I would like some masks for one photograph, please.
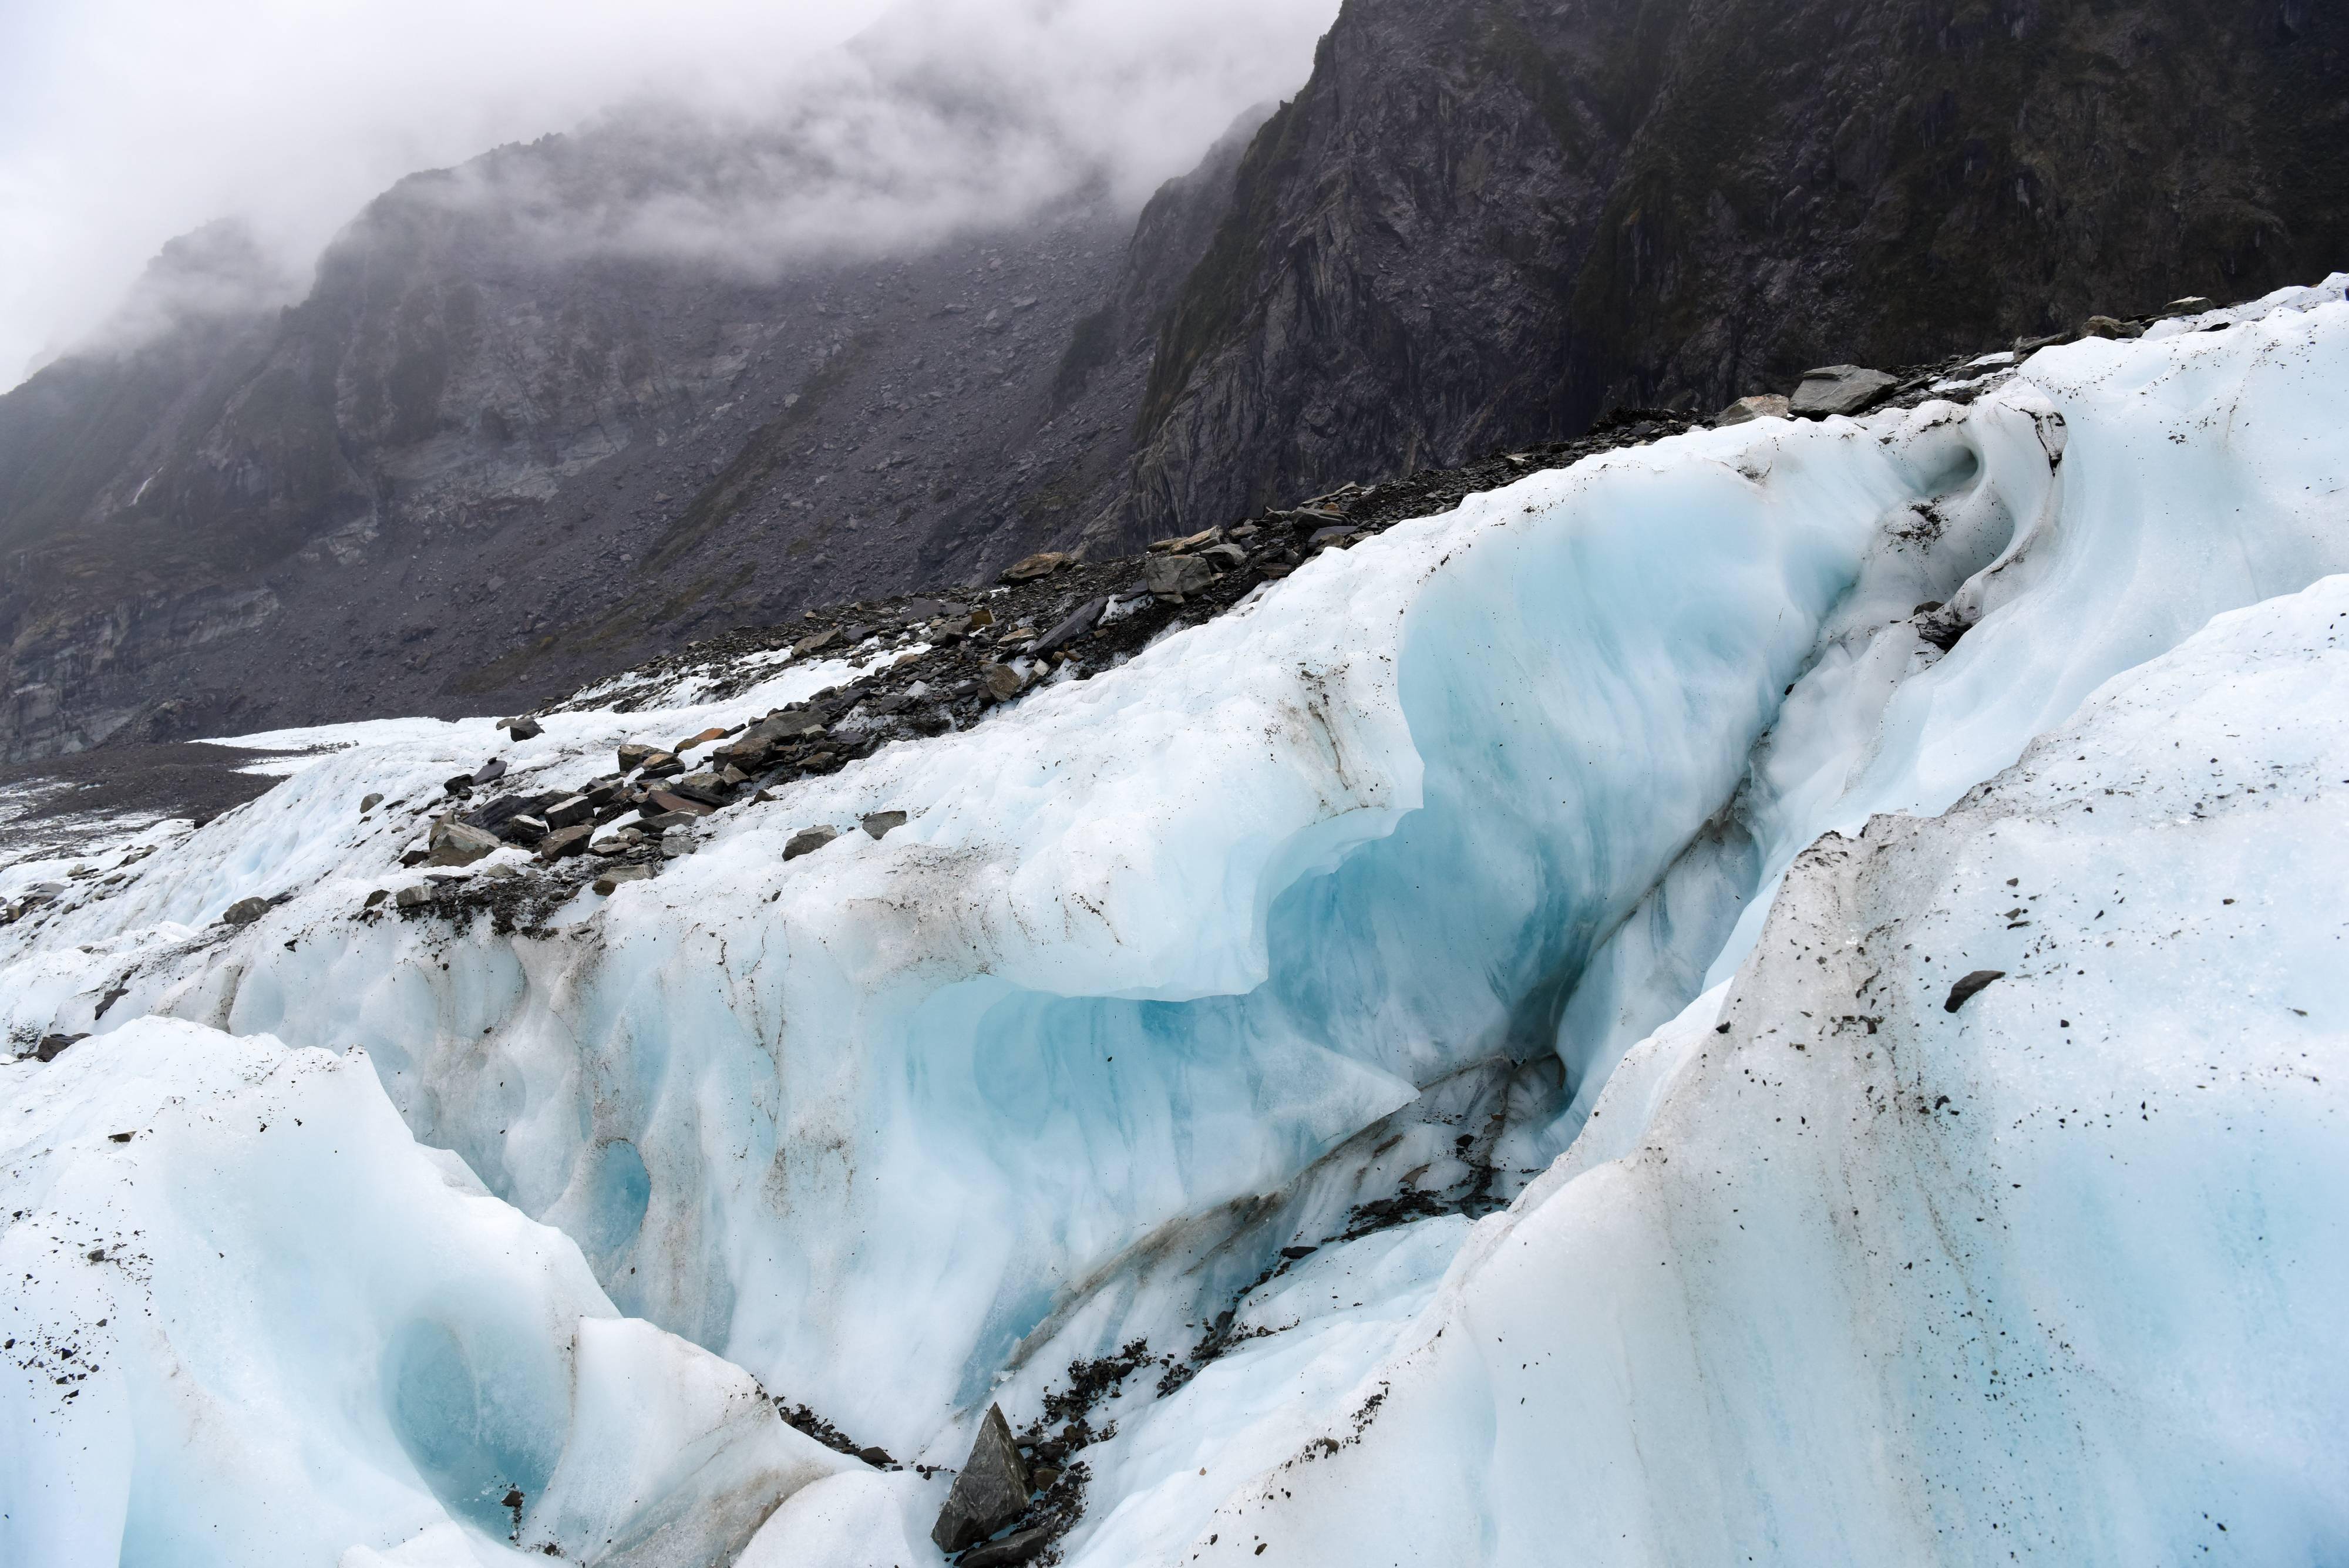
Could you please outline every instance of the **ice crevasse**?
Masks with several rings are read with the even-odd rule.
[[[335,1561],[334,1546],[461,1562],[543,1544],[583,1561],[910,1562],[947,1479],[872,1469],[746,1413],[761,1386],[898,1456],[953,1466],[990,1400],[1027,1422],[1074,1362],[1138,1341],[1178,1359],[1213,1332],[1219,1356],[1126,1382],[1065,1560],[1108,1564],[1240,1555],[1351,1563],[2172,1557],[2209,1544],[2265,1561],[2344,1549],[2344,1350],[2323,1325],[2343,1271],[2341,806],[2349,474],[2333,413],[2349,384],[2349,310],[2337,280],[2147,337],[2047,349],[1963,405],[1698,432],[1528,479],[1312,563],[1237,610],[997,716],[729,813],[700,852],[533,934],[355,916],[405,839],[354,807],[479,762],[488,725],[423,726],[325,758],[196,834],[162,831],[113,893],[0,931],[0,1014],[15,1037],[96,1030],[57,1063],[1,1065],[8,1333],[17,1337],[5,1530],[65,1561]],[[647,715],[585,707],[503,753],[528,788],[585,781],[618,740],[762,712],[773,688]],[[907,826],[784,862],[792,833],[895,808]],[[264,1487],[238,1446],[191,1409],[233,1410],[289,1455]],[[297,1153],[274,1107],[308,1095],[343,1140]],[[627,1429],[637,1384],[692,1390],[650,1435]],[[242,930],[210,922],[253,894],[286,897]],[[1948,982],[1974,969],[2004,975],[1953,1012]],[[58,1343],[106,1365],[66,1386]],[[305,1530],[263,1528],[294,1495]]]

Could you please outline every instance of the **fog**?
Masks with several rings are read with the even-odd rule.
[[[1158,182],[1185,170],[1238,112],[1300,86],[1338,0],[668,0],[657,6],[611,0],[233,0],[194,8],[160,0],[87,0],[74,7],[0,7],[0,387],[75,347],[131,345],[181,313],[249,308],[298,298],[320,249],[376,194],[412,171],[460,165],[494,147],[566,131],[570,159],[496,159],[433,187],[440,199],[489,202],[512,212],[542,249],[680,254],[730,268],[777,268],[811,251],[901,248],[962,225],[1004,222],[1082,190],[1136,205]],[[142,290],[133,286],[168,241],[201,230]]]

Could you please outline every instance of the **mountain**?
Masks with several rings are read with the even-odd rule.
[[[372,713],[506,710],[690,638],[860,595],[978,579],[1041,545],[1114,553],[1330,488],[1578,433],[1609,407],[1709,409],[1836,358],[1899,364],[2152,307],[2181,289],[2233,300],[2324,269],[2349,250],[2349,174],[2333,151],[2349,121],[2349,20],[2299,0],[2245,7],[2169,0],[2054,8],[2030,0],[1905,0],[1870,7],[1729,1],[1349,0],[1292,101],[1253,117],[1138,213],[1080,181],[1038,204],[926,229],[869,223],[885,240],[762,258],[784,231],[728,219],[738,189],[838,179],[814,130],[770,130],[752,144],[644,112],[402,182],[334,243],[299,305],[256,312],[218,288],[135,347],[69,357],[0,400],[1,759]],[[903,88],[953,147],[988,145],[1005,106],[945,107],[926,77]],[[665,227],[695,236],[683,250],[644,243]]]
[[[2158,306],[2172,289],[2236,299],[2325,272],[2349,254],[2349,169],[2332,151],[2349,124],[2349,20],[2335,7],[2152,0],[2067,6],[2028,0],[1759,4],[1752,0],[1480,0],[1444,5],[1350,0],[1319,50],[1311,79],[1250,146],[1228,217],[1175,305],[1144,399],[1131,501],[1136,533],[1238,514],[1276,497],[1580,430],[1609,404],[1717,408],[1746,391],[1789,389],[1805,369],[1835,360],[1899,364]]]
[[[682,156],[634,125],[503,150],[464,170],[413,177],[378,201],[328,249],[306,298],[284,311],[183,310],[133,348],[67,358],[0,400],[0,525],[10,553],[0,597],[11,699],[0,727],[8,757],[367,712],[522,707],[592,672],[698,634],[879,588],[959,578],[1081,525],[1123,467],[1139,373],[1129,337],[1196,258],[1256,115],[1141,214],[1147,249],[1129,254],[1136,219],[1096,190],[1056,201],[1014,231],[975,230],[885,257],[805,258],[770,280],[698,258],[618,255],[550,240],[545,216],[600,209]]]

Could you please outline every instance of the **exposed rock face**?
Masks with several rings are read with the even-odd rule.
[[[0,760],[373,713],[516,711],[594,673],[739,624],[772,624],[812,605],[989,576],[1045,547],[1113,555],[1332,488],[1578,434],[1607,408],[1720,409],[1743,394],[1791,392],[1811,365],[1903,363],[2151,311],[2183,286],[2230,300],[2321,275],[2349,251],[2349,17],[2340,7],[1899,0],[1864,8],[1756,0],[1349,0],[1294,101],[1243,120],[1198,168],[1133,213],[1084,202],[895,256],[805,264],[772,280],[535,244],[549,202],[587,210],[649,163],[626,121],[402,182],[336,242],[298,306],[186,316],[135,349],[64,359],[0,400]]]
[[[1136,218],[1102,202],[1081,202],[892,256],[803,263],[779,279],[565,254],[534,243],[548,191],[591,210],[638,151],[626,125],[501,151],[459,171],[412,177],[376,201],[326,253],[309,296],[292,309],[186,319],[132,350],[67,358],[0,401],[0,762],[71,752],[114,736],[150,741],[377,712],[474,712],[535,702],[597,670],[736,624],[771,622],[809,605],[988,574],[1054,537],[1072,536],[1120,492],[1157,316],[1207,243],[1257,110],[1196,171],[1168,185]]]
[[[2210,7],[2195,0],[2134,0],[2092,7],[1904,0],[1855,8],[1810,0],[1589,0],[1564,6],[1525,0],[1350,0],[1319,50],[1311,83],[1257,134],[1242,166],[1231,212],[1175,306],[1150,377],[1124,542],[1222,521],[1291,495],[1578,431],[1607,405],[1718,409],[1744,393],[1792,390],[1803,369],[1835,359],[1906,364],[2082,320],[2152,312],[2183,283],[2227,300],[2324,275],[2349,249],[2349,171],[2330,151],[2349,122],[2349,15],[2315,6]]]

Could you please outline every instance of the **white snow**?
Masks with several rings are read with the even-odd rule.
[[[526,1282],[486,1266],[465,1310],[528,1318],[512,1450],[465,1449],[465,1475],[532,1465],[524,1536],[589,1554],[640,1520],[697,1519],[740,1541],[750,1563],[920,1563],[946,1479],[874,1473],[748,1418],[750,1379],[901,1458],[955,1465],[990,1399],[1024,1426],[1076,1362],[1138,1340],[1178,1361],[1226,1309],[1244,1335],[1164,1397],[1155,1364],[1123,1383],[1067,1560],[1111,1565],[1277,1552],[1334,1563],[2181,1557],[2206,1510],[2253,1556],[2316,1557],[2342,1542],[2341,1353],[2313,1314],[2342,1282],[2337,1106],[2290,1063],[2339,1046],[2340,680],[2326,638],[2349,566],[2348,311],[2340,277],[2188,329],[2041,350],[1966,406],[1702,431],[1528,479],[1313,562],[1235,611],[967,730],[905,745],[709,820],[699,852],[530,933],[360,915],[458,773],[501,754],[512,790],[572,786],[610,768],[610,747],[730,725],[845,677],[848,664],[785,662],[730,700],[706,671],[607,681],[517,743],[477,720],[244,737],[314,755],[267,795],[0,930],[0,1022],[16,1043],[96,1029],[52,1064],[0,1067],[0,1117],[37,1122],[58,1095],[256,1096],[284,1074],[378,1091],[364,1162],[277,1168],[260,1134],[169,1150],[191,1186],[245,1207],[288,1179],[360,1209],[437,1157],[480,1174],[479,1223],[553,1261]],[[246,1337],[276,1428],[337,1456],[298,1492],[328,1496],[269,1560],[501,1549],[471,1491],[451,1501],[347,1414],[380,1399],[403,1266],[436,1278],[413,1220],[258,1245],[235,1278],[274,1280],[279,1250],[367,1303],[356,1326],[281,1346],[255,1325],[313,1322],[285,1293],[202,1320]],[[150,1424],[74,1440],[204,1479],[212,1449]],[[886,808],[911,821],[783,863],[793,833]],[[253,1492],[201,1478],[202,1503],[255,1542]],[[16,1469],[41,1476],[112,1474],[41,1437]],[[660,1330],[715,1352],[645,1382]],[[1939,1003],[1964,967],[2011,971],[1954,1015]],[[95,1492],[43,1507],[44,1530],[109,1517]],[[43,1286],[0,1284],[10,1324],[52,1310]],[[215,921],[251,895],[284,899],[243,929]],[[78,1195],[43,1225],[97,1223],[100,1198]]]
[[[573,1242],[489,1195],[456,1157],[414,1144],[362,1054],[290,1049],[265,1036],[233,1038],[183,1023],[148,1018],[77,1047],[51,1064],[1,1065],[0,1196],[7,1368],[0,1375],[1,1559],[13,1563],[336,1562],[346,1547],[389,1550],[430,1534],[430,1562],[536,1562],[504,1547],[555,1542],[582,1562],[623,1543],[695,1562],[737,1549],[790,1490],[853,1464],[783,1426],[748,1376],[671,1334],[616,1314]],[[502,1503],[510,1487],[525,1494],[520,1523]]]

